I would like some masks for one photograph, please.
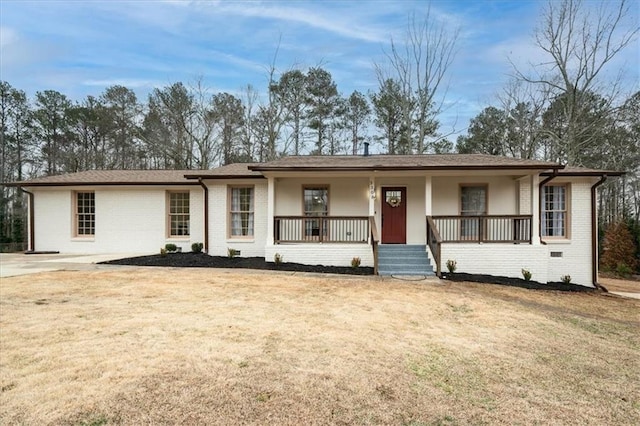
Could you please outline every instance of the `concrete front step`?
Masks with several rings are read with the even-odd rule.
[[[419,275],[430,276],[435,275],[426,252],[426,246],[422,245],[380,245],[378,253],[378,271],[379,275]]]

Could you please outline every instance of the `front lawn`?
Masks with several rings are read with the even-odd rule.
[[[397,424],[401,425],[506,424],[640,424],[640,302],[599,293],[570,293],[442,281],[405,282],[386,278],[319,276],[267,272],[243,272],[209,269],[104,268],[94,271],[64,271],[1,279],[0,289],[0,424]]]

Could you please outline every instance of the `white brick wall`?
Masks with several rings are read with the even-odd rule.
[[[63,253],[156,253],[167,243],[174,243],[185,251],[190,251],[192,242],[203,242],[203,202],[202,189],[198,187],[176,187],[171,190],[190,190],[190,236],[183,238],[167,238],[167,220],[166,190],[162,188],[96,187],[98,188],[34,189],[35,225],[35,250],[59,251]],[[96,229],[94,238],[74,238],[73,197],[74,190],[95,191],[96,215]]]
[[[226,256],[229,248],[241,251],[240,257],[263,257],[265,253],[265,247],[267,231],[267,184],[266,179],[250,179],[246,180],[211,180],[205,182],[209,189],[209,254],[216,256]],[[229,238],[228,226],[229,222],[228,191],[229,186],[246,186],[254,186],[254,238]]]
[[[315,265],[338,266],[351,266],[351,260],[355,257],[360,257],[362,266],[374,267],[373,254],[371,245],[367,244],[310,244],[284,244],[268,245],[265,249],[265,260],[272,262],[276,253],[278,253],[283,256],[284,262],[288,262]]]
[[[446,264],[449,259],[455,260],[457,264],[457,272],[484,274],[522,278],[521,269],[527,269],[533,274],[532,279],[544,283],[548,281],[547,248],[545,246],[524,244],[482,244],[450,243],[442,245],[441,252],[442,259],[441,268],[443,272],[447,271]]]
[[[546,239],[548,252],[562,252],[562,257],[548,257],[548,275],[550,281],[560,281],[560,277],[569,274],[572,278],[572,283],[587,285],[591,286],[592,280],[591,239],[591,186],[594,182],[584,179],[570,183],[570,238],[566,240],[556,240]],[[552,183],[562,183],[563,179],[555,179]]]

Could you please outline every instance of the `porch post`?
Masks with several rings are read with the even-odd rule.
[[[425,216],[431,216],[432,214],[432,177],[430,176],[426,176],[425,179]]]
[[[375,198],[377,194],[377,189],[375,185],[375,178],[370,176],[369,181],[369,188],[368,192],[369,196],[368,195],[369,205],[369,216],[375,216]],[[373,188],[373,196],[371,192]]]
[[[274,245],[274,224],[275,202],[275,177],[268,177],[267,180],[268,184],[267,193],[267,237],[266,242],[267,246]]]
[[[531,201],[532,229],[532,233],[531,237],[533,245],[541,245],[540,236],[540,203],[539,180],[539,174],[531,175]]]

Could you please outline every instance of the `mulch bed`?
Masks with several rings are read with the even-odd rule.
[[[164,256],[159,255],[154,255],[135,257],[102,262],[102,264],[121,265],[144,266],[175,267],[199,267],[222,268],[231,268],[286,271],[297,272],[306,272],[340,274],[361,275],[373,275],[374,271],[372,267],[360,267],[356,268],[318,265],[307,265],[295,263],[285,262],[278,265],[272,262],[266,262],[264,258],[260,257],[234,257],[212,256],[202,253],[190,253],[171,253]]]
[[[310,265],[286,262],[278,265],[272,262],[267,262],[263,257],[234,257],[212,256],[202,253],[189,253],[170,253],[165,256],[153,255],[136,257],[100,262],[102,264],[141,266],[230,268],[300,272],[359,275],[373,275],[374,271],[372,267],[360,267],[356,268],[318,265]],[[528,289],[579,292],[590,292],[597,291],[596,289],[575,284],[567,284],[560,282],[541,283],[534,281],[528,281],[518,278],[488,275],[461,273],[443,273],[442,278],[451,281],[461,282],[463,281],[517,287]]]
[[[499,276],[477,274],[459,273],[443,273],[441,278],[453,281],[460,282],[465,281],[525,288],[526,289],[563,291],[576,292],[589,292],[600,291],[594,288],[575,284],[566,284],[562,282],[556,282],[542,283],[535,281],[525,281],[524,279]]]

